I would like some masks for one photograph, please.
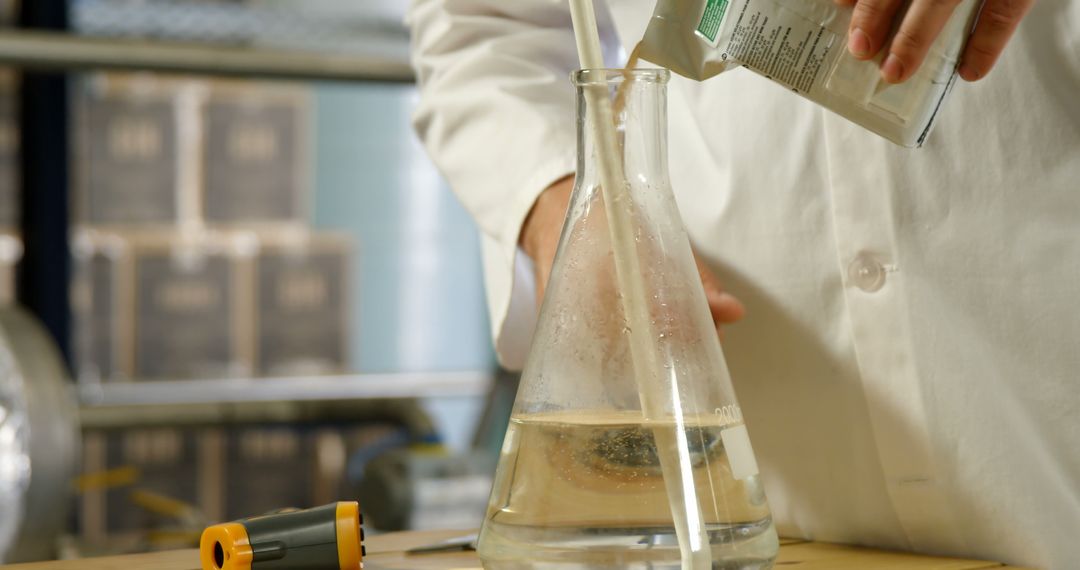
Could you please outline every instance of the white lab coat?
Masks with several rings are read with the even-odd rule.
[[[779,530],[783,535],[996,560],[1058,570],[1080,569],[1080,90],[1080,1],[1039,0],[987,80],[957,85],[924,149],[902,149],[741,68],[700,84],[675,76],[670,85],[670,171],[678,202],[694,246],[749,309],[745,320],[727,329],[724,349],[752,437]],[[521,364],[534,318],[531,268],[516,246],[522,222],[539,191],[574,169],[573,91],[567,78],[577,57],[565,0],[435,0],[415,2],[409,16],[421,93],[415,124],[429,151],[483,231],[486,284],[497,347],[506,364]],[[649,0],[612,0],[598,11],[609,56],[625,54],[640,37],[652,9]]]

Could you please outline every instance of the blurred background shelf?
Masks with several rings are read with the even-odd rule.
[[[413,82],[414,76],[407,60],[384,55],[331,53],[262,46],[223,45],[153,39],[114,38],[76,35],[60,32],[52,32],[5,30],[0,33],[0,64],[18,66],[31,69],[92,70],[119,70],[216,75],[278,79],[397,82]]]
[[[403,7],[393,1],[312,0],[303,2],[274,0],[208,1],[144,0],[63,0],[67,25],[53,30],[12,28],[0,30],[0,63],[32,69],[93,70],[119,70],[255,77],[273,79],[397,82],[412,82],[414,77],[408,61],[408,35],[403,24]],[[0,20],[12,20],[16,2],[0,0]]]
[[[376,399],[385,398],[469,397],[481,396],[487,393],[495,377],[490,371],[471,372],[404,373],[253,379],[213,379],[177,381],[121,382],[79,385],[79,397],[83,409],[111,407],[195,404],[229,404],[259,402]]]
[[[0,306],[19,305],[41,321],[52,340],[12,354],[20,360],[48,352],[57,370],[32,384],[56,386],[57,397],[31,399],[45,407],[30,413],[44,426],[19,441],[32,448],[30,502],[49,496],[73,510],[30,504],[27,519],[14,518],[0,493],[0,562],[68,555],[195,545],[201,525],[287,506],[307,507],[341,498],[360,498],[372,528],[388,530],[432,525],[470,527],[482,520],[493,468],[515,393],[517,376],[499,369],[490,342],[480,258],[480,233],[414,137],[411,123],[416,96],[403,1],[381,0],[0,0]],[[13,424],[4,389],[24,385],[6,378],[0,365],[0,432]],[[153,508],[163,497],[199,516],[189,517]],[[52,431],[67,438],[71,452],[41,439]],[[26,339],[22,326],[0,335],[0,358],[4,339]],[[36,538],[5,535],[5,523]],[[25,459],[19,446],[0,459]],[[81,548],[57,548],[73,537]],[[35,532],[47,518],[53,532]]]

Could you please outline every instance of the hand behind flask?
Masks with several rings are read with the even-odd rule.
[[[537,304],[542,301],[553,263],[574,182],[574,176],[568,176],[551,185],[538,197],[523,226],[519,240],[521,246],[534,262],[537,282]],[[709,308],[718,331],[722,335],[721,325],[732,324],[743,318],[745,309],[740,301],[725,291],[719,281],[696,254],[695,259],[705,292]],[[613,279],[609,276],[598,276],[597,283],[610,287]]]

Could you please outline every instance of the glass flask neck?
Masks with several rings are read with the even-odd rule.
[[[666,87],[670,72],[660,69],[625,70],[599,69],[578,71],[572,77],[577,90],[577,173],[579,181],[588,186],[599,184],[598,154],[593,130],[590,126],[591,114],[598,112],[587,103],[586,90],[604,86],[609,95],[608,102],[611,106],[623,173],[630,183],[667,184],[667,144]]]

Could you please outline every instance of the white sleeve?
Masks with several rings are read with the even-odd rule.
[[[531,263],[516,246],[522,224],[538,194],[552,183],[575,171],[574,93],[568,74],[579,67],[567,0],[414,0],[406,19],[412,35],[412,58],[421,94],[413,123],[429,154],[480,228],[488,302],[495,346],[501,363],[512,370],[522,367],[535,321],[535,297]],[[606,10],[597,9],[606,55],[617,56],[614,30]]]

